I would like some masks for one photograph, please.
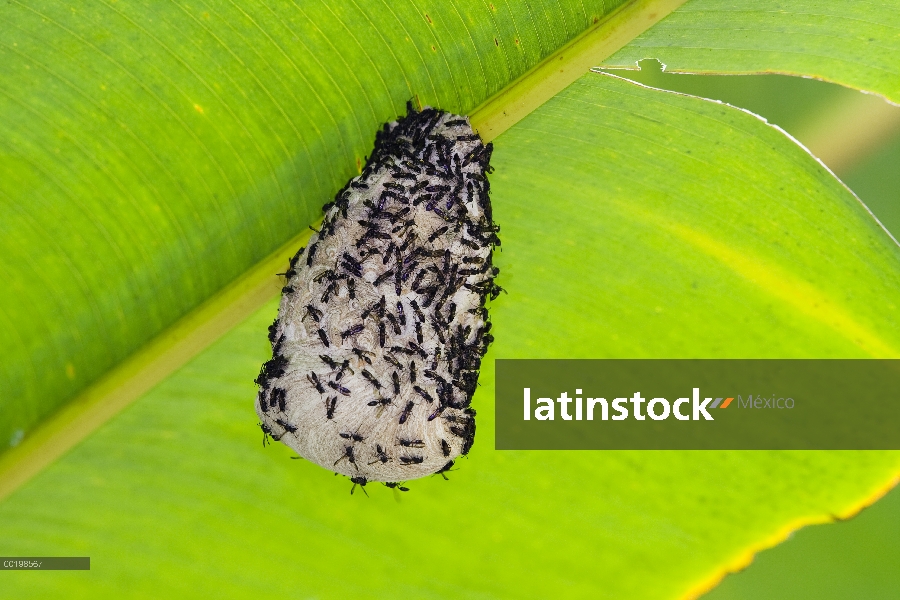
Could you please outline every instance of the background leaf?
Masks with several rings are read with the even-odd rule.
[[[807,148],[852,189],[896,238],[900,233],[900,173],[894,167],[900,159],[900,107],[890,104],[880,97],[819,80],[781,75],[694,75],[665,72],[658,61],[649,59],[640,62],[640,70],[611,69],[611,73],[649,86],[722,101],[748,110],[783,128]]]
[[[892,123],[900,124],[900,108],[888,104],[878,97],[817,80],[779,75],[742,76],[688,75],[659,72],[662,66],[656,61],[642,61],[640,71],[615,71],[615,73],[654,87],[717,99],[748,109],[785,129],[824,161],[829,168],[836,172],[895,235],[900,231],[899,208],[900,186],[894,168],[900,148],[900,130]],[[781,544],[757,554],[749,567],[726,577],[721,584],[703,596],[704,600],[732,600],[756,598],[778,599],[815,598],[819,600],[842,600],[852,597],[891,599],[900,587],[900,572],[896,569],[900,556],[900,538],[895,530],[900,526],[900,489],[895,488],[882,499],[852,519],[823,526],[812,526],[795,532]],[[878,123],[878,135],[861,138],[857,132],[872,132]],[[828,152],[828,148],[838,148],[840,153]]]
[[[893,600],[900,586],[900,517],[900,489],[895,488],[884,498],[849,521],[839,521],[826,527],[814,526],[799,531],[781,545],[759,554],[750,568],[727,578],[702,600],[754,600],[760,598],[771,600],[795,600],[799,598],[816,598],[820,600],[842,600],[848,598],[865,598],[869,600]]]
[[[418,482],[398,506],[388,490],[371,486],[371,498],[353,495],[327,471],[302,461],[288,461],[285,447],[262,449],[251,409],[252,378],[268,350],[264,332],[276,309],[272,303],[90,437],[75,450],[0,504],[0,551],[13,555],[40,552],[93,555],[95,566],[89,579],[33,578],[14,572],[6,579],[15,597],[127,595],[187,596],[211,589],[219,597],[241,597],[260,592],[329,596],[502,597],[672,597],[699,590],[748,558],[747,551],[778,540],[798,524],[852,513],[862,500],[875,498],[900,467],[900,452],[497,452],[492,450],[492,361],[494,357],[607,356],[896,356],[900,347],[898,249],[847,190],[799,147],[755,117],[722,105],[635,86],[617,78],[589,74],[497,140],[492,185],[496,219],[502,226],[501,283],[511,291],[492,306],[497,337],[478,392],[479,434],[471,456],[447,482],[434,478]]]
[[[555,357],[608,356],[816,357],[898,355],[898,313],[898,248],[846,188],[785,135],[752,116],[725,105],[641,88],[614,78],[586,77],[594,96],[581,83],[563,93],[563,100],[553,102],[497,140],[498,164],[492,187],[498,202],[514,197],[503,232],[522,240],[510,251],[506,242],[497,262],[513,283],[532,292],[518,302],[516,320],[505,324],[501,307],[496,327],[517,328],[516,323],[542,323],[551,309],[564,322],[588,311],[598,323],[592,328],[535,328],[533,346]],[[524,241],[539,228],[549,233],[529,243]],[[596,257],[593,267],[581,265],[584,256]],[[639,332],[652,327],[652,344]],[[866,281],[850,284],[847,278],[866,277]]]
[[[893,232],[895,237],[900,237],[900,173],[895,166],[900,163],[900,136],[896,136],[889,143],[879,149],[876,153],[845,176],[842,179],[857,193],[863,198],[889,230]]]
[[[604,66],[633,68],[637,61],[646,58],[658,58],[669,71],[700,73],[780,73],[810,76],[877,93],[896,103],[900,103],[900,77],[896,58],[900,52],[900,4],[895,0],[882,0],[874,2],[844,2],[840,0],[763,0],[749,3],[732,0],[689,0],[687,3],[604,62]]]
[[[277,5],[210,1],[195,4],[93,1],[77,5],[47,0],[36,3],[9,2],[0,12],[0,272],[9,287],[0,298],[0,448],[18,441],[37,421],[319,217],[321,207],[356,171],[371,148],[375,129],[400,113],[409,98],[465,114],[623,2],[538,2],[352,3],[306,2]]]

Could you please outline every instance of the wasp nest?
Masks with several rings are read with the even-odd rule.
[[[325,208],[323,227],[291,260],[277,318],[268,331],[274,357],[261,368],[256,408],[265,433],[293,448],[300,456],[364,485],[369,481],[399,482],[449,470],[455,458],[469,453],[475,438],[475,411],[469,406],[478,381],[481,360],[493,338],[485,302],[500,293],[493,280],[499,271],[492,264],[492,248],[500,243],[492,219],[487,177],[492,144],[483,145],[466,118],[429,108],[418,112],[409,107],[407,116],[385,125],[376,137],[375,148],[361,175],[351,180]]]

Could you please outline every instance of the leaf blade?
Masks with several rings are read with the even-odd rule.
[[[9,350],[0,364],[0,448],[16,442],[38,421],[315,220],[321,206],[360,167],[376,128],[399,113],[408,98],[466,113],[624,2],[517,3],[500,7],[466,0],[432,12],[416,3],[334,6],[310,3],[277,9],[261,4],[208,3],[194,6],[91,3],[75,10],[61,2],[11,3],[2,17],[6,25],[0,45],[4,67],[0,72],[0,195],[0,268],[15,291],[0,298],[0,345]]]

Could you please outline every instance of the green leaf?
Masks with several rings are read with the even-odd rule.
[[[417,3],[333,5],[319,2],[272,6],[262,3],[89,3],[76,7],[55,1],[4,4],[0,42],[0,271],[11,289],[0,297],[0,390],[0,441],[13,439],[190,310],[265,257],[318,217],[320,208],[356,170],[371,147],[375,128],[400,113],[409,98],[467,113],[622,3],[610,2]]]
[[[604,62],[604,66],[633,68],[640,59],[657,58],[672,72],[748,74],[753,73],[780,73],[813,77],[880,94],[894,103],[900,103],[900,73],[896,68],[900,45],[900,4],[895,0],[871,3],[836,0],[763,0],[750,3],[731,0],[689,0],[687,3]]]
[[[583,79],[497,140],[497,172],[491,184],[498,204],[510,197],[510,217],[504,222],[499,208],[497,219],[504,228],[504,250],[497,262],[513,284],[532,292],[516,300],[516,318],[507,323],[502,303],[497,318],[498,330],[518,328],[516,323],[539,323],[526,345],[550,357],[612,356],[659,357],[855,357],[900,355],[900,249],[857,199],[819,163],[778,130],[754,116],[722,104],[651,90],[609,76],[593,75]],[[561,323],[590,311],[597,326],[570,330]]]
[[[510,291],[491,306],[497,335],[474,404],[479,410],[479,432],[472,454],[445,482],[439,478],[417,481],[397,505],[390,490],[369,485],[369,499],[317,466],[289,459],[285,447],[262,448],[251,407],[253,376],[268,352],[264,331],[276,311],[272,302],[0,504],[0,550],[9,554],[90,554],[95,568],[82,579],[9,575],[4,580],[13,597],[189,596],[200,590],[237,598],[260,593],[331,597],[533,597],[672,598],[699,592],[749,560],[751,551],[778,541],[799,525],[851,514],[881,494],[900,468],[898,452],[499,452],[492,450],[492,360],[497,357],[608,356],[898,356],[899,249],[846,188],[791,140],[753,116],[723,105],[637,86],[614,77],[590,73],[497,139],[492,183],[495,219],[502,225],[501,282]]]

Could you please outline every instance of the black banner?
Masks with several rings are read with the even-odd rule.
[[[496,448],[539,450],[564,449],[900,449],[900,360],[626,359],[590,360],[496,360]]]
[[[0,570],[90,570],[90,557],[0,557]]]

